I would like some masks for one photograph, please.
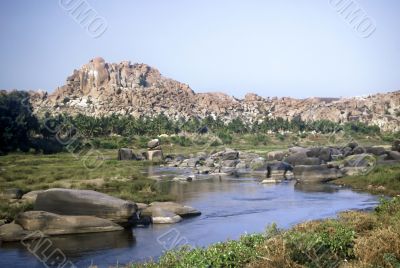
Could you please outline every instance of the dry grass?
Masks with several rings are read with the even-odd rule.
[[[355,255],[359,262],[365,266],[369,265],[373,267],[399,267],[400,263],[398,261],[400,258],[400,239],[399,226],[394,227],[380,228],[375,230],[368,235],[357,238],[354,248]],[[394,258],[398,260],[391,263],[389,258]]]

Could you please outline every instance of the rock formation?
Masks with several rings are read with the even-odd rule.
[[[352,121],[358,121],[377,125],[384,130],[400,130],[400,91],[363,97],[345,98],[309,98],[305,99],[281,98],[264,98],[252,93],[247,94],[244,99],[237,99],[222,93],[196,93],[187,85],[174,80],[163,77],[158,70],[144,64],[132,64],[127,61],[119,63],[107,63],[101,58],[95,58],[78,70],[74,70],[72,75],[67,78],[66,84],[58,88],[51,94],[41,91],[31,93],[31,99],[35,112],[40,114],[46,112],[75,114],[79,113],[97,116],[114,114],[139,116],[143,115],[152,116],[163,113],[171,119],[188,118],[194,116],[202,118],[208,116],[219,117],[226,122],[238,117],[249,123],[261,120],[267,117],[274,118],[280,117],[290,119],[298,117],[306,121],[325,119],[341,123]]]

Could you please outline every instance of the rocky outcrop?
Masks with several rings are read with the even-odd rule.
[[[299,165],[301,166],[296,166],[293,171],[294,177],[297,181],[304,183],[314,183],[325,182],[342,177],[343,176],[342,172],[338,169],[334,168],[330,168],[326,165],[319,165],[305,166]]]
[[[136,156],[131,149],[126,148],[122,148],[118,150],[118,160],[135,160],[136,158]]]
[[[36,201],[34,206],[35,210],[44,211],[64,215],[68,215],[79,216],[77,215],[93,216],[110,220],[117,223],[123,224],[127,222],[137,210],[137,205],[132,202],[126,201],[101,193],[89,190],[54,189],[50,189],[38,194]]]
[[[109,231],[121,231],[123,228],[109,220],[99,218],[91,216],[64,216],[42,211],[30,211],[19,214],[15,219],[15,223],[20,225],[24,230],[31,231],[40,231],[47,235],[59,235],[83,233],[108,232]]]
[[[42,114],[46,112],[75,114],[79,113],[97,116],[116,114],[124,115],[141,116],[152,116],[163,113],[171,119],[176,120],[180,118],[218,116],[226,122],[238,117],[242,118],[245,122],[250,123],[267,118],[275,118],[280,117],[286,119],[300,118],[305,121],[312,121],[324,119],[340,123],[358,121],[377,125],[384,130],[400,130],[400,120],[398,115],[400,111],[400,91],[383,94],[378,94],[362,97],[336,99],[320,98],[297,99],[289,98],[264,98],[251,93],[246,95],[244,99],[237,99],[222,93],[195,93],[188,85],[163,77],[158,70],[144,64],[132,64],[127,61],[119,63],[107,63],[101,58],[95,58],[71,74],[67,79],[66,84],[58,88],[51,94],[41,91],[31,93],[31,101],[36,113]]]

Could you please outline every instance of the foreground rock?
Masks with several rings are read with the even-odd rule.
[[[341,171],[339,169],[335,168],[330,168],[329,169],[327,165],[318,165],[314,166],[298,166],[294,167],[293,171],[294,177],[296,180],[300,182],[313,183],[325,182],[342,177],[343,175]]]
[[[142,211],[142,215],[147,216],[151,216],[154,224],[161,223],[174,223],[179,221],[183,218],[187,217],[191,217],[201,215],[201,212],[191,207],[182,205],[174,202],[153,202],[146,208]]]
[[[31,231],[40,231],[47,235],[62,235],[67,234],[88,233],[118,231],[123,230],[123,228],[110,220],[89,216],[64,216],[42,211],[30,211],[19,214],[15,219],[15,223],[20,225],[24,230]]]
[[[101,193],[89,190],[54,189],[50,189],[38,194],[36,201],[34,206],[35,210],[50,212],[62,215],[72,215],[77,216],[82,215],[93,216],[105,219],[107,219],[120,224],[126,223],[137,210],[137,204],[117,198]]]
[[[39,237],[43,237],[39,234],[36,234],[30,231],[24,230],[20,225],[13,223],[9,223],[11,224],[7,224],[0,226],[0,242],[12,242],[19,241],[23,239],[34,239]]]

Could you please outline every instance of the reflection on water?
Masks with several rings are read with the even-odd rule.
[[[317,192],[324,193],[334,193],[340,190],[339,189],[339,188],[332,185],[327,184],[311,183],[295,183],[294,188],[295,190],[305,192],[312,192],[319,193]]]
[[[136,261],[141,261],[161,255],[163,251],[174,246],[174,241],[186,241],[193,246],[206,246],[212,243],[229,239],[236,239],[244,233],[262,232],[268,224],[275,222],[281,227],[286,228],[303,221],[334,216],[337,212],[350,209],[367,209],[376,205],[378,199],[368,194],[357,193],[347,189],[342,189],[332,185],[325,185],[296,184],[292,182],[270,185],[261,185],[259,179],[247,175],[243,177],[216,177],[208,178],[204,176],[198,180],[188,183],[172,182],[171,179],[177,174],[177,170],[169,168],[153,168],[148,172],[151,176],[159,179],[158,185],[163,192],[171,194],[177,197],[177,201],[194,207],[202,211],[202,215],[198,217],[187,219],[175,225],[155,225],[148,228],[133,228],[134,239],[131,232],[108,233],[51,238],[58,247],[79,267],[86,267],[92,263],[102,267]],[[0,249],[0,267],[41,267],[34,257],[20,246],[13,244],[8,244]],[[167,245],[161,238],[169,238]]]

